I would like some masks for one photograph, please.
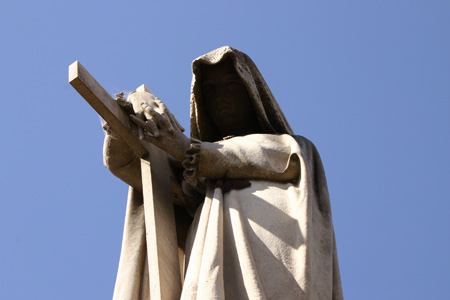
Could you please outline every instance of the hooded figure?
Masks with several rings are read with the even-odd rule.
[[[271,92],[252,60],[245,54],[230,47],[222,47],[196,59],[193,63],[194,74],[191,93],[191,137],[203,142],[190,146],[192,165],[185,161],[185,177],[188,181],[198,176],[206,177],[208,185],[204,202],[196,213],[186,246],[187,268],[181,299],[343,299],[342,294],[330,205],[325,175],[319,155],[313,144],[302,136],[295,136]],[[206,66],[217,65],[228,60],[246,87],[260,129],[254,134],[223,140],[206,108],[202,71]],[[250,181],[250,185],[243,188],[226,188],[229,179],[245,179]]]
[[[343,300],[329,197],[324,171],[318,152],[312,143],[304,137],[295,136],[271,92],[255,65],[247,55],[226,45],[194,60],[192,65],[194,74],[191,89],[191,141],[183,161],[184,173],[183,190],[185,194],[187,210],[194,216],[186,241],[185,276],[181,299],[272,299]],[[148,299],[148,271],[142,249],[145,245],[145,229],[142,225],[142,207],[131,187],[129,199],[119,272],[116,284],[115,299]],[[234,95],[243,95],[234,101],[221,88],[233,90]]]

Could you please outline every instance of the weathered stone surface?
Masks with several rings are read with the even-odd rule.
[[[222,47],[196,59],[193,63],[193,75],[191,99],[191,140],[183,134],[183,129],[162,101],[155,97],[145,85],[141,86],[124,101],[118,101],[124,110],[133,108],[134,113],[130,118],[138,127],[139,142],[149,154],[140,155],[133,151],[128,141],[110,130],[105,138],[104,153],[105,165],[117,176],[130,185],[121,258],[113,299],[178,299],[181,292],[181,299],[343,299],[329,197],[324,170],[318,152],[312,143],[304,137],[295,136],[285,117],[259,71],[247,55],[230,47]],[[186,268],[180,272],[179,259],[183,253],[185,249]],[[172,198],[179,206],[173,212]],[[182,291],[180,273],[185,273]],[[133,126],[125,127],[129,131],[134,131]]]
[[[124,159],[128,162],[127,156],[134,155],[129,150],[133,150],[135,157],[142,157],[140,161],[141,179],[135,180],[137,168],[128,168],[127,172],[120,171],[120,175],[127,183],[141,181],[137,188],[141,191],[133,194],[128,201],[135,202],[141,202],[143,207],[143,215],[140,214],[141,220],[129,220],[133,223],[140,223],[145,224],[145,245],[138,245],[139,253],[135,257],[142,266],[138,266],[134,263],[129,265],[124,259],[119,267],[121,274],[133,274],[135,278],[130,279],[119,274],[115,296],[116,299],[135,299],[150,297],[154,299],[178,299],[181,293],[181,277],[174,216],[171,185],[170,181],[171,171],[166,153],[156,147],[137,138],[131,131],[129,119],[125,112],[97,82],[77,60],[69,68],[69,81],[74,87],[111,127],[112,132],[116,133],[115,142],[110,141],[113,137],[107,136],[105,151],[105,158],[111,155],[110,148],[115,148],[115,156],[119,156],[119,161]],[[137,230],[130,229],[130,231],[124,230],[124,240],[123,255],[136,255],[136,249],[129,250],[130,246],[126,244],[127,240],[134,240]],[[140,100],[150,102],[154,97],[145,85],[141,85],[137,90]],[[123,169],[123,165],[115,166],[108,163],[109,159],[105,159],[106,165],[111,168],[114,174],[116,168]],[[134,244],[135,240],[129,243]]]

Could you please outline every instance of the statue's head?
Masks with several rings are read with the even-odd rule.
[[[224,46],[195,59],[192,65],[193,71],[193,77],[191,89],[191,137],[205,141],[217,141],[229,135],[242,135],[254,133],[283,133],[294,134],[261,74],[251,59],[244,53],[228,46]]]
[[[202,78],[200,88],[203,105],[209,118],[222,137],[233,135],[243,135],[261,132],[254,108],[246,86],[236,71],[231,58],[226,58],[217,64],[211,65],[202,65],[201,69]]]

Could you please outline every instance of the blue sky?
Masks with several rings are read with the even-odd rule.
[[[181,1],[169,3],[160,1],[16,1],[3,4],[0,14],[2,45],[0,49],[0,79],[3,113],[0,122],[2,133],[0,180],[1,205],[0,222],[0,299],[111,299],[120,251],[127,187],[110,173],[102,164],[103,135],[98,116],[67,82],[67,67],[78,59],[110,93],[133,90],[143,83],[164,101],[185,128],[189,128],[190,65],[193,59],[220,46],[229,45],[245,52],[255,61],[296,133],[307,137],[315,143],[323,159],[329,185],[345,299],[448,299],[450,295],[450,223],[449,158],[450,136],[450,1],[272,1]]]

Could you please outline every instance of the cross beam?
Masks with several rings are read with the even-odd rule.
[[[138,157],[142,157],[148,153],[148,151],[139,139],[131,133],[127,115],[118,104],[110,95],[93,77],[81,64],[79,61],[76,61],[69,66],[69,82],[78,92],[94,109],[121,137],[136,154]]]
[[[80,94],[127,144],[141,159],[141,169],[144,204],[147,249],[151,299],[179,299],[181,292],[181,280],[174,212],[170,182],[171,171],[166,153],[158,148],[137,138],[131,131],[128,116],[117,103],[77,60],[69,68],[69,82]]]

